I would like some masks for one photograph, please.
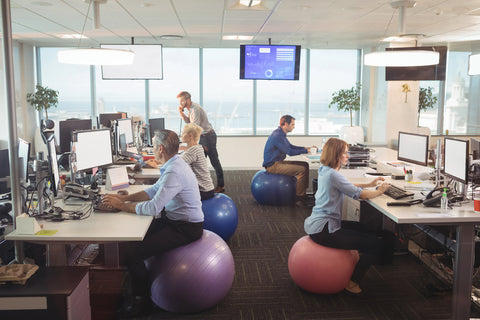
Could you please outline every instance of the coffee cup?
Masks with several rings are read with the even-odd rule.
[[[473,197],[474,205],[474,210],[478,212],[480,212],[480,191],[474,191]]]
[[[311,147],[310,149],[310,153],[313,155],[315,155],[317,152],[317,148],[315,147]]]

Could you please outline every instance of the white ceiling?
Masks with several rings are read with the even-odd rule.
[[[399,10],[392,8],[389,0],[264,0],[260,8],[247,8],[239,5],[237,0],[108,0],[100,6],[100,29],[93,29],[93,4],[88,14],[89,0],[11,0],[12,27],[14,40],[40,46],[79,46],[79,40],[61,38],[67,34],[81,34],[85,22],[84,34],[89,38],[81,41],[80,47],[97,47],[101,44],[130,44],[133,36],[135,44],[162,44],[167,47],[238,47],[240,43],[267,43],[270,38],[272,44],[300,44],[304,48],[372,48],[384,45],[380,40],[386,37],[399,34]],[[405,33],[424,34],[420,41],[424,45],[448,45],[451,50],[480,50],[480,0],[418,0],[416,6],[405,10]],[[222,40],[223,35],[241,35],[254,36],[252,41],[232,41]],[[161,35],[177,35],[183,38],[174,40],[164,39]]]

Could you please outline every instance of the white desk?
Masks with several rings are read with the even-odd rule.
[[[42,244],[45,244],[47,248],[47,265],[52,266],[62,266],[67,264],[66,250],[65,244],[77,244],[100,243],[105,244],[105,266],[119,268],[118,255],[118,242],[127,241],[142,241],[151,223],[153,217],[149,216],[142,216],[130,213],[123,212],[117,213],[99,213],[93,212],[88,218],[81,220],[67,220],[59,222],[44,221],[38,220],[43,225],[45,230],[58,230],[55,234],[50,236],[18,234],[15,230],[5,236],[6,240],[25,241]],[[131,193],[137,192],[147,187],[142,185],[130,186],[127,190]]]
[[[452,298],[452,319],[469,319],[470,313],[472,278],[474,269],[473,266],[475,256],[474,225],[480,223],[480,212],[473,211],[473,202],[469,202],[442,212],[439,208],[425,207],[421,204],[407,207],[387,206],[387,202],[395,201],[386,195],[383,195],[366,201],[388,218],[398,224],[452,225],[456,227],[456,248],[454,272],[454,282]],[[373,177],[361,177],[362,174],[354,173],[355,170],[341,170],[353,183],[359,183],[371,181]],[[397,186],[402,187],[409,184],[403,180],[394,180],[387,179],[391,183]],[[425,197],[419,191],[409,190],[415,193],[414,199]]]

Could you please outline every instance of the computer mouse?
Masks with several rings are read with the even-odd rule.
[[[129,194],[127,190],[118,190],[117,193],[119,195],[128,195]]]

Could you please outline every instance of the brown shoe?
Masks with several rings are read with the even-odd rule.
[[[355,294],[359,294],[363,291],[362,290],[359,286],[358,283],[354,282],[350,280],[348,284],[345,289],[348,293]]]
[[[225,187],[218,186],[214,189],[214,193],[224,193],[225,191]]]

